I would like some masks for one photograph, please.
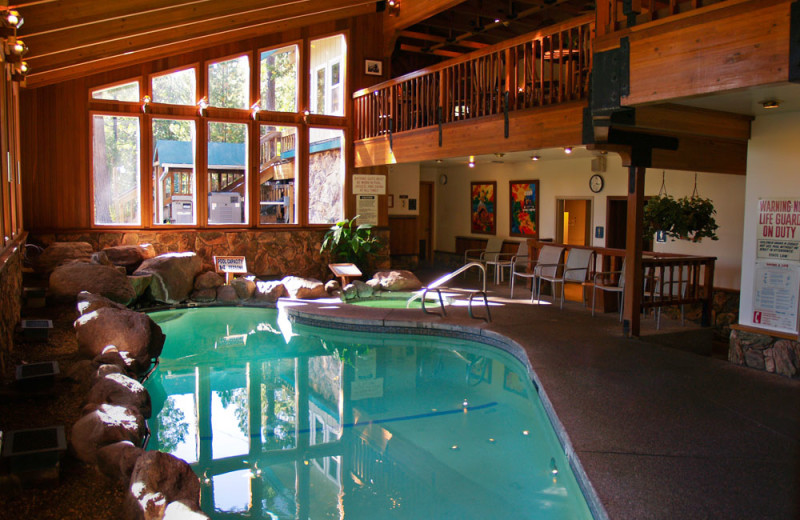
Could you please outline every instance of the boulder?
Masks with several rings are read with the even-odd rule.
[[[89,261],[93,252],[92,247],[89,243],[83,242],[54,242],[49,246],[37,257],[33,263],[33,267],[37,272],[42,273],[49,274],[58,266],[69,261],[76,260]]]
[[[332,294],[336,291],[340,291],[341,289],[341,285],[339,281],[337,280],[329,280],[329,281],[325,283],[325,290],[328,294]]]
[[[381,291],[380,280],[378,280],[374,278],[371,279],[366,281],[366,284],[372,288],[373,292],[373,294]]]
[[[273,303],[277,302],[278,298],[286,296],[287,292],[285,287],[281,281],[258,281],[256,284],[255,300],[259,301]]]
[[[188,463],[172,455],[157,451],[148,451],[139,457],[133,470],[123,506],[123,517],[130,520],[144,520],[164,518],[167,506],[173,502],[182,502],[191,511],[199,510],[200,490],[200,482]]]
[[[108,258],[104,252],[100,251],[100,252],[93,252],[90,259],[92,263],[100,265],[104,265],[113,267],[114,266]]]
[[[107,376],[113,374],[117,374],[127,376],[127,370],[114,364],[101,364],[95,371],[90,379],[93,387],[100,381]],[[114,404],[122,404],[120,403],[111,403]]]
[[[194,290],[215,289],[225,284],[225,279],[217,273],[213,271],[207,271],[195,277],[194,284]]]
[[[215,301],[217,296],[217,290],[213,288],[208,289],[194,290],[190,297],[191,300],[196,302],[207,303]]]
[[[75,456],[86,463],[95,464],[98,450],[103,447],[117,442],[127,440],[136,445],[140,445],[146,432],[145,419],[136,409],[115,405],[104,404],[97,406],[90,406],[83,410],[87,413],[73,425],[70,437],[70,447]]]
[[[127,274],[133,273],[140,265],[145,260],[156,257],[156,252],[152,244],[141,244],[139,245],[123,245],[108,247],[102,250],[106,255],[110,262],[117,266],[123,266],[126,270]]]
[[[210,518],[201,511],[198,507],[186,500],[172,502],[166,506],[163,520],[210,520]]]
[[[78,342],[78,353],[84,356],[93,358],[102,353],[107,346],[114,346],[120,353],[125,352],[134,360],[134,370],[138,372],[146,370],[150,365],[150,359],[160,356],[166,338],[160,328],[148,315],[128,310],[124,310],[106,307],[81,316],[75,321],[74,325]]]
[[[357,291],[357,296],[360,298],[370,298],[373,294],[373,288],[365,282],[358,280],[354,280],[353,283]]]
[[[83,291],[101,295],[117,303],[127,304],[135,300],[137,294],[125,275],[120,273],[113,267],[89,263],[75,262],[56,267],[50,275],[48,294],[58,301],[75,301],[79,293]]]
[[[144,275],[128,276],[128,279],[134,289],[137,299],[141,298],[149,287],[152,282],[152,275]]]
[[[223,303],[238,303],[239,299],[235,290],[232,286],[228,285],[224,285],[217,288],[216,293],[216,298],[218,302]]]
[[[243,300],[247,300],[251,298],[255,292],[256,288],[256,283],[251,279],[239,277],[232,280],[230,285],[233,287],[239,299]]]
[[[145,260],[134,273],[135,275],[152,274],[153,278],[149,288],[150,293],[156,301],[172,304],[178,303],[187,299],[193,287],[195,276],[202,270],[202,260],[194,252],[186,252],[182,253],[169,253]]]
[[[343,292],[345,300],[350,300],[358,298],[358,292],[357,288],[353,283],[349,283],[344,287]]]
[[[97,381],[88,393],[87,400],[89,404],[106,404],[119,405],[138,409],[145,418],[149,418],[151,414],[151,400],[149,394],[142,384],[126,375],[117,373],[109,373]],[[113,365],[103,365],[117,368]]]
[[[134,362],[127,352],[120,352],[114,345],[109,345],[103,349],[101,353],[92,360],[96,367],[104,365],[113,365],[118,367],[125,373],[130,370]]]
[[[389,271],[378,271],[372,278],[378,281],[381,289],[385,291],[414,291],[422,288],[422,284],[418,278],[411,272],[406,270],[393,270]]]
[[[127,309],[126,306],[115,302],[101,295],[88,292],[89,291],[81,291],[77,296],[77,308],[80,315],[87,314],[101,308],[110,307],[120,309]]]
[[[314,279],[308,279],[300,277],[289,276],[280,281],[286,287],[289,297],[299,299],[313,299],[322,298],[327,296],[324,286],[321,281]]]
[[[104,446],[97,451],[96,458],[98,468],[102,474],[113,480],[127,485],[129,481],[137,460],[141,455],[145,453],[145,450],[135,445],[129,441],[122,441]]]

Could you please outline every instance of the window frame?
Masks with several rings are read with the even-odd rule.
[[[143,88],[143,78],[141,76],[134,78],[130,78],[125,80],[108,83],[88,88],[88,97],[89,103],[114,104],[121,104],[125,106],[134,106],[142,103],[142,98],[146,95],[146,91]],[[92,93],[118,86],[124,85],[134,83],[138,84],[139,98],[137,101],[125,101],[95,98],[94,98]]]
[[[253,174],[252,145],[252,137],[253,127],[252,120],[245,121],[237,119],[214,117],[204,117],[200,119],[205,123],[203,128],[205,141],[203,152],[204,169],[203,174],[203,193],[210,194],[209,175],[208,146],[209,140],[209,125],[213,123],[244,124],[248,135],[244,148],[245,152],[244,187],[245,191],[243,212],[244,222],[240,223],[211,223],[208,209],[207,196],[204,205],[205,211],[204,228],[215,229],[222,227],[237,228],[249,228],[252,224],[252,207],[251,209]]]
[[[312,130],[338,130],[342,132],[341,153],[341,164],[343,177],[341,189],[342,211],[342,215],[339,216],[339,220],[346,218],[348,206],[348,174],[347,127],[333,124],[328,125],[316,123],[309,123],[305,130],[305,138],[304,149],[306,157],[306,166],[304,176],[305,197],[304,206],[304,219],[307,227],[330,227],[333,223],[312,223],[310,219],[310,209],[312,200],[310,190],[311,137],[310,136]]]
[[[199,149],[198,142],[201,138],[200,122],[203,118],[189,116],[162,114],[150,115],[147,119],[149,131],[148,152],[147,165],[149,190],[148,199],[152,205],[150,209],[149,228],[161,230],[166,229],[198,229],[202,227],[200,209],[200,205],[198,201],[200,192],[201,160],[204,156]],[[176,224],[160,222],[156,222],[155,213],[158,209],[154,194],[155,185],[153,183],[153,155],[155,151],[155,140],[153,134],[153,123],[155,119],[164,120],[170,120],[193,121],[195,125],[194,160],[194,169],[195,179],[193,199],[194,209],[194,222],[190,224]],[[172,190],[174,194],[174,184]]]
[[[253,202],[255,217],[254,223],[258,229],[277,229],[281,227],[295,228],[300,226],[303,199],[301,195],[301,187],[306,186],[307,182],[302,177],[300,166],[300,158],[297,152],[302,145],[301,136],[304,128],[299,124],[275,122],[276,121],[258,120],[256,124],[257,133],[254,147],[257,159],[253,165]],[[295,129],[295,151],[294,174],[294,203],[295,207],[294,222],[288,223],[261,223],[260,213],[261,205],[260,175],[261,155],[260,139],[261,135],[261,127],[290,127]],[[256,201],[256,192],[258,196]]]
[[[202,91],[198,92],[199,97],[198,100],[205,98],[208,104],[209,109],[217,111],[228,111],[233,110],[249,112],[253,103],[253,70],[254,64],[253,51],[249,50],[242,52],[236,53],[212,59],[205,60],[203,73],[204,81],[204,85],[202,85]],[[211,104],[210,87],[210,83],[211,75],[209,70],[211,65],[227,61],[232,61],[242,57],[248,57],[248,65],[247,69],[249,78],[246,89],[245,88],[247,97],[246,106],[241,108],[237,107],[221,107]]]

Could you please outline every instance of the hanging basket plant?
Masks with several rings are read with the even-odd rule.
[[[650,239],[656,232],[661,231],[673,239],[683,239],[698,242],[705,238],[718,240],[716,233],[718,226],[714,217],[716,211],[711,200],[697,195],[695,179],[695,189],[692,195],[678,199],[666,194],[662,180],[662,191],[659,196],[649,199],[644,208],[643,231],[644,237]]]

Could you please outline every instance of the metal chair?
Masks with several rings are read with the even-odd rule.
[[[537,261],[533,263],[533,268],[530,272],[526,269],[528,265],[527,257],[523,261],[517,260],[511,268],[511,296],[513,299],[513,288],[515,277],[528,278],[532,278],[532,290],[531,299],[532,303],[536,292],[534,291],[536,281],[535,278],[541,274],[549,274],[552,269],[555,273],[556,267],[551,267],[561,265],[564,252],[564,248],[559,246],[549,245],[544,245],[540,250]]]
[[[486,267],[493,264],[495,267],[495,276],[496,284],[500,276],[497,270],[497,262],[502,252],[503,242],[503,238],[488,238],[485,249],[467,249],[464,253],[464,265],[473,262],[477,262],[482,264]]]
[[[563,309],[564,296],[566,283],[584,283],[591,267],[591,263],[594,257],[594,251],[590,249],[576,248],[572,248],[567,253],[567,258],[566,263],[557,265],[555,270],[548,269],[542,265],[542,272],[537,278],[537,301],[540,300],[542,280],[549,281],[553,286],[553,296],[555,299],[555,286],[561,283],[561,289],[560,308]]]
[[[617,294],[619,309],[620,322],[622,321],[624,297],[625,275],[625,260],[623,259],[622,265],[620,271],[614,271],[596,272],[593,278],[592,299],[592,317],[595,313],[596,291],[613,292]]]
[[[494,266],[495,280],[495,284],[501,283],[504,279],[503,270],[507,268],[510,270],[513,259],[524,255],[527,258],[528,247],[526,242],[519,242],[516,253],[505,253],[501,252],[493,255],[493,258],[488,258],[491,255],[488,255],[484,263],[487,269],[490,266]]]

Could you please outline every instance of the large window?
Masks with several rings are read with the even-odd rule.
[[[153,175],[152,181],[153,191],[153,211],[155,224],[178,224],[189,225],[197,223],[196,214],[196,137],[195,122],[191,120],[153,118],[152,125]]]
[[[94,223],[98,225],[139,225],[141,221],[140,206],[140,122],[138,117],[99,114],[92,116],[94,212]]]
[[[344,215],[343,193],[344,183],[344,131],[337,129],[309,128],[309,169],[308,173],[309,193],[309,204],[308,211],[310,224],[330,224],[342,220]]]
[[[245,109],[250,108],[249,103],[250,71],[249,59],[246,55],[235,58],[211,63],[208,67],[208,88],[209,104],[215,107]]]
[[[103,87],[92,90],[91,95],[93,99],[129,102],[136,102],[140,101],[139,90],[139,81],[133,81],[107,87]]]
[[[152,102],[159,103],[181,105],[196,105],[196,75],[194,67],[152,77],[151,82]]]
[[[208,182],[208,224],[241,224],[247,222],[246,215],[247,157],[248,125],[239,123],[208,122],[207,160]]]
[[[317,114],[341,116],[343,112],[343,97],[345,77],[344,65],[346,54],[346,43],[343,34],[311,41],[310,60],[311,112]]]
[[[291,224],[296,223],[296,177],[297,173],[296,146],[297,129],[293,127],[282,127],[266,125],[260,125],[259,152],[259,189],[260,197],[259,224]]]
[[[297,112],[297,87],[298,81],[297,70],[298,48],[295,44],[285,47],[261,52],[260,61],[260,109],[269,111],[292,112]]]

